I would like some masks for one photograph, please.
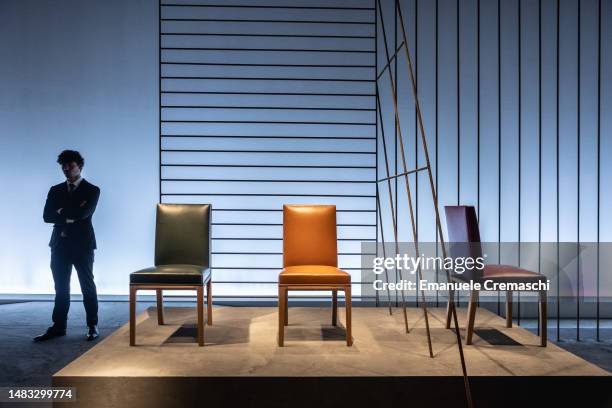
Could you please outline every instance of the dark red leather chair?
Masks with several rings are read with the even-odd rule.
[[[450,253],[451,257],[464,256],[470,256],[474,258],[482,256],[481,242],[476,212],[474,206],[445,206]],[[461,274],[451,273],[452,279],[456,281],[473,281],[483,283],[486,279],[495,282],[519,282],[529,283],[546,282],[546,277],[541,274],[514,266],[508,265],[485,265],[483,270],[474,269]],[[468,308],[468,316],[466,342],[469,346],[472,342],[476,310],[478,302],[478,291],[471,290]],[[539,296],[540,330],[541,346],[545,347],[547,343],[547,325],[546,290],[541,290]],[[512,291],[507,291],[506,298],[506,327],[512,327]],[[450,314],[447,313],[446,327],[450,329]]]

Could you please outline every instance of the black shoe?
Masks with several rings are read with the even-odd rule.
[[[89,327],[87,335],[87,341],[92,341],[98,338],[99,336],[99,332],[96,325],[93,326],[89,326]]]
[[[48,340],[56,337],[65,336],[66,334],[66,330],[55,326],[52,326],[48,328],[46,332],[33,338],[34,343],[35,342],[40,342]]]

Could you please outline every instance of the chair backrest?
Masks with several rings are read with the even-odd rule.
[[[203,267],[210,267],[210,252],[211,204],[158,204],[156,218],[155,259],[155,265],[182,264],[199,265]]]
[[[448,236],[448,242],[450,245],[450,254],[453,258],[464,257],[471,257],[475,259],[482,256],[482,250],[478,224],[475,208],[472,206],[445,206]],[[465,271],[461,276],[465,279],[479,279],[482,275],[482,270]]]
[[[299,265],[324,265],[337,267],[337,243],[336,220],[336,205],[283,205],[283,263],[284,267]]]

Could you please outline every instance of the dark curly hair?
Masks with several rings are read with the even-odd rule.
[[[58,164],[63,165],[67,163],[74,162],[81,168],[84,166],[84,159],[78,151],[72,150],[64,150],[58,155],[57,162]]]

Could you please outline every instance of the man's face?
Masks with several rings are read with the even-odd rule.
[[[73,162],[64,163],[62,166],[62,170],[65,176],[69,181],[73,181],[75,180],[80,176],[81,170],[77,164],[76,162],[72,161]]]

